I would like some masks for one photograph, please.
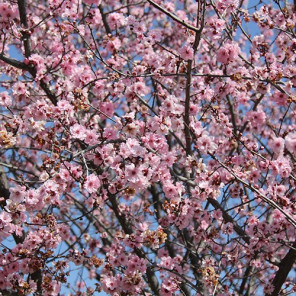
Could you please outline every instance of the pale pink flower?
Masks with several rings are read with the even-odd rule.
[[[25,186],[21,186],[17,185],[14,187],[12,187],[9,189],[10,193],[10,200],[14,201],[15,202],[19,203],[23,202],[26,194],[26,190]]]
[[[188,45],[187,46],[183,46],[180,50],[179,52],[182,59],[187,60],[192,60],[194,55],[194,52],[192,47]]]
[[[105,102],[103,102],[100,106],[100,111],[102,111],[103,112],[101,116],[103,119],[107,118],[103,115],[105,114],[110,117],[112,117],[114,113],[114,103],[113,103],[109,101]]]
[[[33,189],[31,189],[27,191],[26,196],[26,203],[30,205],[34,205],[38,203],[39,201],[37,192]]]
[[[270,147],[276,155],[282,154],[284,149],[284,146],[285,142],[283,138],[277,137],[273,137],[268,143]]]
[[[216,15],[212,17],[209,17],[206,24],[209,35],[209,37],[215,40],[215,39],[219,39],[221,36],[221,34],[225,26],[225,21],[221,19],[219,19]],[[203,56],[206,57],[206,56],[207,55]]]
[[[134,25],[133,32],[135,32],[138,36],[138,38],[140,34],[140,37],[145,33],[147,29],[145,24],[142,22],[136,22]]]
[[[111,52],[115,51],[119,49],[120,49],[121,43],[120,39],[116,37],[116,38],[113,39],[108,42],[106,46],[106,49]]]
[[[296,134],[295,132],[293,133],[288,134],[285,138],[285,144],[288,151],[292,153],[296,153]]]
[[[11,106],[12,102],[12,100],[10,96],[7,91],[3,91],[5,92],[0,93],[0,106],[9,106],[7,107]]]
[[[7,3],[1,3],[0,6],[0,13],[2,20],[2,21],[6,21],[11,20],[16,17],[17,17],[18,13],[18,11],[15,5],[13,6]]]
[[[143,96],[147,94],[149,90],[146,86],[145,83],[141,82],[137,82],[133,85],[133,89],[135,93],[141,96]]]
[[[0,213],[0,221],[2,221],[4,223],[8,223],[12,221],[11,214],[7,212],[3,211]]]
[[[83,1],[85,4],[92,5],[100,5],[101,1],[102,0],[85,0]]]
[[[235,9],[236,9],[239,3],[239,1],[237,0],[218,0],[216,6],[217,8],[220,13],[227,12],[227,13],[231,12]]]
[[[174,265],[174,261],[173,260],[170,256],[165,256],[167,257],[163,257],[162,256],[161,261],[159,266],[163,267],[167,269],[173,269]]]
[[[92,174],[88,176],[85,183],[84,184],[84,188],[90,193],[95,193],[98,189],[100,187],[101,183],[99,179],[95,174]]]
[[[271,168],[273,169],[275,174],[279,174],[280,176],[285,178],[289,176],[292,170],[289,159],[282,156],[279,156],[277,160],[272,161],[270,164],[271,164]]]
[[[98,143],[98,136],[94,130],[86,130],[85,135],[85,140],[84,138],[85,143],[90,145],[94,145]]]
[[[249,120],[252,126],[252,127],[256,127],[258,128],[264,125],[266,119],[266,115],[265,112],[261,111],[249,111],[246,115],[246,119]]]
[[[113,30],[120,27],[124,22],[124,18],[122,14],[115,12],[108,14],[108,23],[111,29]]]
[[[156,29],[152,30],[150,30],[148,34],[148,35],[152,41],[156,42],[160,42],[161,40],[161,34],[160,30]]]
[[[109,140],[113,140],[116,139],[116,134],[117,134],[115,129],[112,127],[107,127],[104,129],[103,136],[103,137]]]
[[[76,123],[77,124],[74,124],[71,128],[70,126],[70,131],[73,137],[78,139],[83,140],[86,138],[86,132],[85,134],[86,130],[85,127],[81,125]]]
[[[129,164],[131,165],[127,165],[125,171],[126,179],[131,182],[133,183],[138,182],[142,174],[137,166],[136,168],[134,164]]]
[[[226,44],[218,50],[217,55],[217,61],[222,63],[223,64],[227,64],[236,60],[240,52],[240,49],[236,43],[231,42]]]

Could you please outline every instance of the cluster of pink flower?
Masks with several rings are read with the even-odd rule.
[[[259,2],[253,7],[252,1],[224,0],[166,0],[129,1],[111,0],[88,0],[12,1],[0,0],[0,156],[0,294],[57,296],[70,291],[71,295],[89,296],[101,291],[114,296],[141,295],[253,295],[264,292],[269,295],[296,293],[296,286],[293,265],[295,261],[296,209],[296,131],[295,9],[286,1]]]

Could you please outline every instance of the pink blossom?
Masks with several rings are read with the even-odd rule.
[[[292,133],[288,134],[285,138],[285,145],[288,150],[292,153],[296,154],[296,133]]]
[[[1,92],[0,95],[0,105],[3,106],[8,106],[8,107],[12,104],[12,100],[10,96],[7,91],[3,91],[5,92]]]
[[[26,192],[26,203],[30,205],[34,205],[38,203],[39,202],[38,195],[36,191],[32,189],[31,189]]]
[[[271,166],[275,173],[278,174],[283,177],[287,178],[290,174],[292,170],[289,159],[282,156],[279,156],[277,160],[271,162]]]
[[[154,30],[150,30],[148,34],[148,35],[151,39],[152,41],[156,42],[160,42],[161,40],[161,32],[159,30],[155,29]]]
[[[26,194],[26,188],[23,186],[16,185],[15,187],[12,187],[9,189],[10,193],[10,199],[15,202],[19,203],[23,202]]]
[[[100,180],[99,179],[95,174],[92,174],[87,177],[85,182],[84,184],[84,188],[90,193],[95,193],[99,188],[101,184]]]
[[[1,3],[0,6],[0,13],[2,20],[0,21],[8,21],[13,19],[17,17],[18,13],[17,9],[15,5],[12,5],[8,3]]]
[[[108,14],[108,23],[111,29],[113,29],[113,30],[120,27],[123,23],[124,22],[124,18],[122,14],[115,12]]]
[[[269,142],[269,145],[270,147],[276,155],[279,155],[283,153],[284,147],[285,142],[283,138],[277,137],[272,138]]]
[[[62,293],[83,296],[101,292],[112,296],[127,295],[235,295],[252,283],[252,294],[272,294],[274,279],[281,277],[281,292],[293,293],[292,270],[283,275],[281,268],[295,241],[295,191],[296,123],[295,96],[296,76],[295,57],[296,39],[294,35],[296,19],[291,0],[285,7],[261,1],[220,0],[210,1],[192,1],[52,0],[28,1],[24,10],[23,1],[1,0],[0,5],[0,115],[0,208],[0,290],[7,294],[56,296]],[[75,285],[70,283],[77,274],[79,278]],[[255,269],[248,274],[248,267]]]
[[[216,145],[209,136],[205,135],[199,137],[196,143],[196,147],[203,153],[206,153],[208,151],[210,152],[216,149]]]
[[[40,80],[41,78],[42,80],[44,73],[45,75],[46,69],[46,62],[44,58],[41,55],[37,54],[33,54],[30,56],[29,63],[33,65],[37,71],[37,74],[36,79]]]
[[[181,58],[185,60],[192,60],[194,55],[194,52],[192,47],[188,45],[184,46],[179,50],[179,51]]]
[[[135,32],[136,33],[138,37],[142,38],[143,34],[145,33],[147,29],[145,24],[142,22],[135,22],[133,28],[133,32]]]
[[[105,114],[110,117],[113,117],[114,109],[115,106],[114,105],[112,102],[107,102],[109,101],[102,103],[100,106],[100,111],[102,111],[101,117],[105,119],[106,117],[103,115]]]
[[[70,131],[73,137],[78,139],[80,140],[84,140],[86,137],[86,130],[84,126],[76,123],[72,127],[71,125]]]
[[[239,1],[237,0],[218,0],[216,6],[217,4],[217,9],[218,9],[220,13],[225,13],[227,10],[227,13],[231,12],[235,10],[239,3]]]
[[[137,167],[133,164],[129,164],[131,165],[127,165],[125,171],[125,176],[127,180],[133,183],[135,183],[139,181],[142,175],[141,171],[140,171],[139,167]]]
[[[148,89],[144,83],[142,82],[136,82],[133,86],[133,88],[134,92],[141,96],[146,95],[148,90]]]
[[[105,128],[103,135],[106,139],[111,140],[117,139],[116,138],[117,133],[116,130],[112,127],[109,127]]]
[[[223,64],[227,64],[232,62],[235,61],[240,53],[240,49],[236,43],[231,42],[226,44],[217,51],[217,61],[222,63]]]
[[[85,143],[90,145],[94,145],[98,143],[98,136],[94,130],[86,130],[85,133],[85,140],[84,138]]]
[[[174,265],[173,259],[169,256],[165,257],[162,257],[161,261],[160,266],[165,268],[168,269],[173,269]]]
[[[264,112],[262,111],[249,111],[246,115],[246,119],[249,120],[252,126],[252,127],[259,128],[263,126],[265,122],[266,116]]]
[[[215,15],[210,17],[209,17],[206,23],[207,29],[209,31],[209,35],[213,40],[217,39],[216,40],[220,38],[222,32],[225,26],[225,22],[224,20],[219,18]]]
[[[84,0],[82,1],[89,5],[100,5],[101,1],[102,0]]]
[[[111,52],[112,52],[119,49],[121,45],[121,43],[119,39],[120,38],[114,38],[108,42],[106,46],[106,49]]]

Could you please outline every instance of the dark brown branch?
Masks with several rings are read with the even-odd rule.
[[[9,57],[8,57],[1,53],[0,56],[0,60],[1,60],[6,63],[16,68],[24,70],[28,70],[28,65],[27,65],[24,63]]]
[[[32,67],[31,66],[17,60],[8,57],[3,54],[0,54],[0,60],[16,68],[27,71],[35,78],[36,76],[36,69]],[[52,103],[55,105],[57,104],[57,99],[55,95],[51,92],[46,83],[42,80],[40,82],[40,86],[42,89],[46,94]]]
[[[40,86],[46,94],[52,103],[56,106],[57,104],[57,97],[51,92],[46,83],[42,80],[40,82]]]
[[[6,296],[19,296],[20,295],[19,292],[14,292],[6,290],[0,290],[1,294],[1,295]]]
[[[296,245],[296,240],[293,245],[293,248],[290,248],[290,249],[286,255],[282,260],[279,265],[279,268],[274,279],[273,280],[272,284],[274,288],[273,292],[271,294],[267,294],[265,295],[271,296],[275,296],[279,295],[282,286],[285,282],[287,277],[293,266],[296,260],[296,249],[295,251]]]
[[[228,94],[227,96],[226,96],[229,107],[230,114],[231,116],[231,120],[233,128],[233,132],[236,137],[237,137],[237,127],[236,123],[235,112],[233,106],[233,105],[229,96]]]
[[[191,249],[190,244],[192,247],[192,241],[193,241],[189,234],[188,230],[186,228],[182,231],[183,239],[184,237],[184,242],[188,249],[189,254],[189,258],[191,262],[194,276],[196,280],[196,285],[198,289],[198,291],[202,294],[204,294],[204,286],[203,282],[202,275],[199,269],[201,266],[201,259],[195,251],[194,253]]]
[[[250,265],[246,268],[241,284],[239,290],[239,295],[243,295],[244,290],[245,292],[245,287],[246,283],[249,278],[249,276],[253,268],[254,267]]]
[[[22,38],[24,46],[25,52],[25,58],[29,58],[32,52],[31,48],[30,35],[28,23],[27,18],[26,4],[26,0],[19,0],[17,1],[18,5],[18,8],[20,16],[20,20],[21,24],[24,28],[22,32]],[[52,93],[46,83],[42,80],[40,82],[40,86],[46,94],[52,103],[55,105],[57,104],[57,100],[56,96]],[[35,79],[36,75],[36,70],[27,66],[25,67],[21,64],[16,64],[14,60],[14,64],[16,65],[16,67],[21,69],[28,70]],[[4,60],[3,57],[0,59]]]
[[[100,6],[98,7],[101,14],[103,23],[107,34],[111,34],[112,32],[110,27],[107,21],[106,14],[104,13],[102,5],[98,5]]]
[[[26,5],[26,0],[18,0],[18,8],[20,16],[20,21],[25,30],[23,30],[22,34],[22,38],[24,45],[25,52],[25,56],[28,58],[31,54],[30,31],[29,33],[28,26],[27,18]]]
[[[188,63],[187,70],[186,89],[185,107],[184,120],[184,130],[186,145],[186,155],[190,155],[191,153],[191,145],[190,126],[190,104],[191,88],[191,84],[192,74],[191,76],[192,68],[192,60],[189,60]]]

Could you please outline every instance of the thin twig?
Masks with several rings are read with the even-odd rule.
[[[197,33],[199,32],[199,29],[187,23],[179,18],[175,15],[171,13],[167,10],[159,5],[153,1],[151,0],[147,0],[150,4],[167,15],[168,16],[177,22],[189,29],[192,30]]]
[[[232,175],[235,179],[255,193],[260,197],[273,208],[279,210],[296,229],[296,222],[294,218],[289,214],[285,212],[282,208],[273,201],[263,194],[257,189],[252,185],[245,181],[239,177],[229,168],[222,162],[216,158],[217,157],[210,153],[208,154],[215,160]]]

